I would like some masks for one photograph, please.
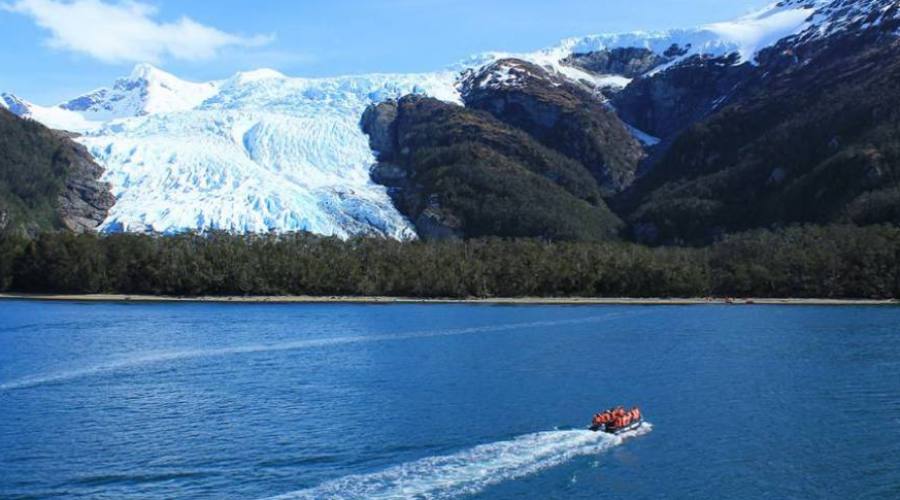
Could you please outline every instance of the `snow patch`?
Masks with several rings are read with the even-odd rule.
[[[484,71],[476,74],[478,81],[478,87],[484,89],[488,88],[493,89],[521,87],[525,81],[537,79],[547,79],[545,75],[534,74],[528,67],[515,60],[508,60],[497,63],[491,66],[488,71]]]
[[[17,115],[23,118],[35,120],[48,127],[54,129],[80,133],[100,126],[99,122],[92,121],[79,114],[57,107],[45,107],[34,104],[11,94],[3,93],[0,97],[0,105]]]
[[[655,146],[661,142],[661,139],[651,135],[633,126],[626,124],[633,137],[646,146],[650,147]]]
[[[273,79],[280,79],[287,78],[285,75],[275,70],[265,68],[256,70],[238,73],[234,78],[242,83],[248,83],[262,80]]]
[[[810,17],[815,12],[815,8],[792,8],[776,7],[730,22],[717,23],[708,25],[706,29],[726,43],[732,45],[740,55],[743,62],[754,62],[757,53],[770,45],[809,26]]]

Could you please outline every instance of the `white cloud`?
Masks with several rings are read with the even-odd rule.
[[[254,47],[264,45],[272,41],[272,36],[258,36],[246,37],[228,33],[199,23],[185,16],[174,22],[161,22],[154,19],[157,13],[156,7],[133,1],[110,3],[100,0],[19,0],[12,3],[0,5],[5,10],[26,15],[32,18],[37,25],[49,31],[48,45],[53,48],[83,53],[107,63],[140,62],[158,62],[170,58],[193,61],[213,58],[225,47]]]

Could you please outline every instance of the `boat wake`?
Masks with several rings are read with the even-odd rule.
[[[562,464],[576,457],[598,454],[620,445],[629,439],[652,431],[652,424],[644,423],[640,428],[618,435],[613,435],[582,430],[561,430],[524,435],[511,440],[482,445],[450,455],[430,457],[392,467],[383,471],[370,474],[346,476],[310,489],[293,492],[275,497],[271,500],[320,499],[421,498],[442,499],[475,494],[490,486],[531,475]]]
[[[601,322],[637,313],[611,313],[609,314],[565,320],[529,322],[432,331],[424,331],[392,334],[337,337],[304,340],[274,344],[262,344],[228,347],[216,349],[203,349],[147,353],[122,358],[83,368],[42,375],[37,375],[0,383],[0,392],[26,389],[44,385],[62,383],[78,379],[123,371],[159,364],[184,360],[214,358],[245,354],[299,350],[361,343],[394,341],[459,336],[483,333],[498,333],[521,330]]]

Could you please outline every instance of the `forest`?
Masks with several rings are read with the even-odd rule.
[[[179,296],[309,295],[382,296],[437,298],[544,297],[745,297],[862,298],[883,299],[900,297],[900,228],[886,225],[862,227],[839,225],[831,226],[800,226],[774,230],[760,230],[733,235],[707,247],[649,247],[627,242],[552,242],[533,239],[486,239],[402,242],[377,238],[359,238],[346,241],[306,234],[244,236],[216,233],[167,236],[131,234],[100,235],[47,232],[32,238],[10,235],[0,238],[0,290],[33,293],[110,293]]]

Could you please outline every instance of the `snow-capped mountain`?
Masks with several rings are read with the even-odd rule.
[[[44,107],[29,102],[15,95],[3,92],[0,96],[0,106],[9,110],[19,116],[36,120],[51,128],[78,132],[98,127],[100,123],[92,122],[81,115],[64,109],[59,106]]]
[[[809,9],[813,11],[804,28],[796,31],[795,43],[804,43],[828,37],[849,30],[863,31],[871,29],[879,29],[890,21],[900,19],[900,4],[895,0],[784,0],[778,4],[778,8],[787,10],[792,9]]]
[[[100,89],[62,104],[58,107],[75,112],[91,120],[101,121],[153,114],[182,111],[193,109],[218,92],[218,81],[198,84],[187,82],[147,64],[141,64],[136,66],[129,77],[117,80],[111,89]]]
[[[738,55],[733,64],[754,63],[760,51],[787,37],[799,43],[850,28],[863,29],[898,16],[897,0],[786,0],[736,20],[689,29],[592,36],[565,40],[553,48],[526,54],[492,53],[479,55],[440,72],[421,74],[381,74],[319,79],[291,78],[269,69],[240,73],[228,79],[203,83],[187,82],[151,66],[139,64],[130,76],[116,81],[111,88],[97,90],[53,107],[41,107],[4,93],[0,103],[20,116],[33,118],[49,126],[82,133],[80,140],[106,169],[105,179],[111,183],[118,200],[101,229],[110,230],[174,232],[189,229],[218,229],[249,232],[305,230],[326,235],[376,234],[396,238],[416,237],[412,224],[395,209],[385,189],[370,180],[369,170],[375,159],[358,121],[368,105],[412,93],[429,95],[448,102],[461,103],[458,86],[461,73],[511,56],[535,63],[568,79],[604,88],[622,89],[634,78],[613,73],[599,74],[565,62],[571,55],[625,48],[643,48],[661,57],[647,74],[662,72],[696,56]]]
[[[801,33],[813,26],[814,15],[820,10],[822,4],[830,4],[834,0],[797,0],[773,4],[766,8],[731,21],[721,22],[693,28],[591,35],[566,39],[555,46],[533,53],[491,52],[477,55],[463,62],[464,67],[478,67],[497,60],[513,58],[526,60],[552,69],[573,80],[590,82],[605,86],[623,87],[630,82],[630,78],[622,78],[617,75],[599,75],[587,73],[563,62],[572,54],[583,54],[620,48],[635,48],[646,49],[658,55],[670,55],[667,63],[653,70],[660,71],[696,56],[718,57],[734,53],[739,55],[739,62],[753,63],[757,54],[763,49],[786,37]]]

